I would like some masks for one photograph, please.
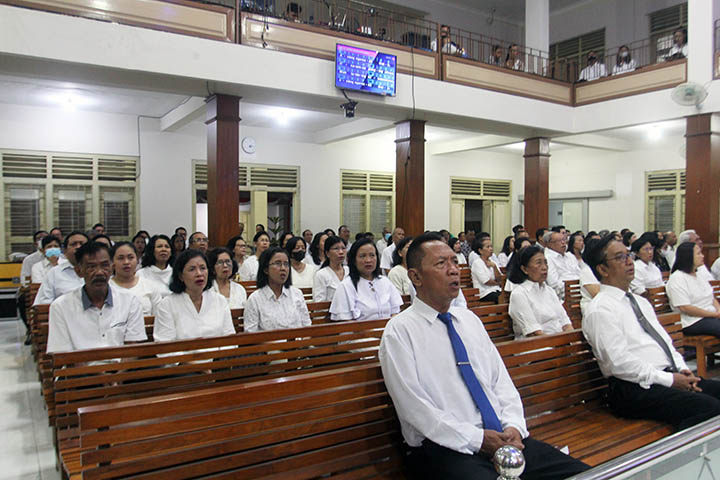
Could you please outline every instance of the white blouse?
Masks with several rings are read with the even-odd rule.
[[[53,266],[47,258],[43,257],[40,261],[34,264],[31,269],[31,283],[42,283],[45,279],[49,271]]]
[[[230,309],[235,309],[244,308],[247,299],[247,295],[246,291],[243,286],[234,281],[230,281],[230,296],[231,297],[227,298],[220,292],[217,280],[213,280],[212,290],[219,294],[228,301]]]
[[[497,265],[500,267],[506,268],[509,261],[513,254],[511,251],[509,255],[502,252],[497,256],[498,260]]]
[[[313,284],[313,302],[325,302],[332,301],[336,291],[342,281],[330,267],[326,266],[315,273]],[[344,280],[349,274],[349,266],[343,266],[344,273],[343,278]]]
[[[239,267],[238,274],[241,281],[256,281],[257,274],[259,265],[258,258],[254,255],[245,258],[243,264]]]
[[[463,254],[461,253],[457,253],[456,255],[458,260],[458,264],[461,265],[467,264],[467,260]]]
[[[388,278],[397,289],[401,295],[410,295],[412,288],[412,284],[408,276],[408,272],[406,268],[402,265],[397,265],[391,269],[388,274]]]
[[[136,285],[130,288],[126,288],[121,286],[116,283],[114,277],[111,279],[112,285],[118,289],[128,292],[138,298],[142,307],[143,315],[148,316],[155,315],[157,311],[157,307],[162,298],[158,292],[152,288],[148,281],[145,278],[138,276]]]
[[[472,250],[468,256],[468,264],[472,269],[472,266],[475,262],[477,260],[481,257],[480,256],[477,252],[473,251]]]
[[[318,270],[318,267],[315,265],[305,264],[304,272],[299,272],[293,267],[291,267],[292,286],[293,286],[299,289],[302,288],[309,288],[313,287],[313,283],[315,274]]]
[[[205,290],[202,294],[202,303],[200,312],[197,311],[188,293],[174,293],[163,299],[158,306],[155,318],[153,337],[155,341],[168,341],[208,337],[216,337],[234,334],[235,332],[228,303],[223,296],[211,290]]]
[[[513,330],[517,339],[527,337],[530,333],[541,330],[544,334],[559,333],[565,325],[571,325],[570,319],[553,289],[543,282],[539,284],[528,279],[514,288],[510,296],[509,313],[513,321]]]
[[[473,287],[479,289],[478,298],[482,298],[493,292],[500,292],[501,290],[500,285],[487,285],[487,282],[495,279],[494,270],[488,267],[481,257],[478,257],[478,260],[474,262],[471,268],[471,272]]]
[[[399,312],[403,302],[399,292],[391,282],[384,276],[377,277],[371,282],[363,278],[358,279],[357,289],[348,275],[340,284],[334,297],[330,308],[331,320],[337,321],[350,320],[366,320],[385,319]]]
[[[638,258],[634,263],[635,267],[635,275],[630,287],[631,291],[636,294],[639,295],[643,294],[648,288],[654,288],[663,286],[664,284],[662,277],[662,273],[655,263],[651,262],[647,264]]]
[[[149,288],[159,293],[162,298],[164,298],[172,294],[169,288],[172,275],[173,269],[169,264],[164,270],[159,269],[158,267],[153,265],[153,266],[144,267],[137,271],[137,275],[147,280],[150,286]]]
[[[585,285],[599,285],[600,283],[590,267],[584,262],[580,262],[580,276],[579,280],[581,288],[581,297],[580,306],[583,317],[593,298],[585,287]]]
[[[308,309],[302,292],[296,287],[283,287],[281,296],[277,298],[271,288],[267,285],[251,294],[246,304],[244,314],[244,331],[249,332],[305,327],[311,325]]]
[[[710,311],[715,311],[713,291],[712,286],[706,281],[699,276],[686,273],[680,270],[677,270],[671,274],[666,286],[666,293],[669,301],[674,311],[678,311],[677,306],[693,306]],[[681,312],[681,319],[682,327],[686,328],[698,321],[703,317],[694,317]]]

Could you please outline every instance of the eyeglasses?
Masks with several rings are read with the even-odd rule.
[[[620,253],[611,258],[607,258],[607,261],[614,260],[622,263],[626,263],[628,259],[632,259],[631,254],[627,253]]]
[[[193,241],[191,242],[196,243],[206,243],[208,242],[208,238],[203,238],[197,237],[191,240]]]
[[[288,268],[290,267],[290,263],[286,261],[276,261],[269,264],[269,266],[272,266],[278,268]]]
[[[215,263],[222,266],[232,266],[232,260],[219,260]]]

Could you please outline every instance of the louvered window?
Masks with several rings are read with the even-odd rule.
[[[135,182],[137,179],[137,164],[136,159],[108,159],[100,158],[98,161],[98,180],[103,181],[130,182]]]
[[[663,61],[674,44],[673,33],[676,28],[687,28],[688,22],[688,12],[687,3],[683,3],[654,12],[649,15],[651,40],[651,44],[654,49],[654,54],[657,62]]]
[[[2,154],[2,174],[3,178],[32,178],[45,179],[47,175],[47,156],[14,154]]]
[[[40,187],[31,185],[18,185],[6,188],[5,197],[5,220],[4,224],[6,235],[5,240],[11,252],[19,252],[30,253],[36,249],[33,243],[33,234],[42,228],[41,206],[44,199],[44,189]]]
[[[672,231],[679,231],[683,229],[685,213],[684,204],[686,175],[684,170],[674,170],[670,171],[655,171],[646,173],[646,189],[647,199],[646,220],[647,230]]]
[[[392,228],[394,224],[394,188],[395,176],[391,173],[369,172],[349,170],[341,170],[341,196],[342,200],[341,223],[348,226],[352,234],[360,232],[373,232],[376,236],[380,236],[385,227]]]
[[[57,225],[66,233],[76,230],[83,231],[89,228],[91,220],[89,218],[92,209],[91,202],[91,191],[90,187],[80,186],[61,186],[55,192],[55,217],[57,221]]]
[[[591,51],[595,51],[600,59],[604,58],[605,48],[605,28],[575,37],[550,45],[550,56],[557,60],[576,60],[581,69],[585,67],[587,62],[587,54]]]
[[[52,159],[52,178],[55,179],[80,180],[93,180],[93,158],[77,158],[53,156]]]
[[[239,187],[247,187],[244,189],[250,189],[253,187],[269,187],[268,191],[280,191],[297,190],[299,182],[299,167],[285,166],[253,165],[247,164],[239,165],[238,174],[238,181]],[[200,189],[207,190],[208,170],[207,163],[200,161],[193,161],[193,176],[195,185]]]
[[[507,180],[481,179],[465,178],[451,177],[451,195],[458,198],[473,199],[510,199],[511,193],[511,181]]]
[[[102,187],[100,191],[102,204],[101,213],[101,221],[105,226],[106,233],[112,238],[125,237],[130,237],[135,233],[136,227],[134,223],[134,215],[130,215],[134,210],[135,192],[135,188]]]

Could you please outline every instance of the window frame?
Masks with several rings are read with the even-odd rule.
[[[348,169],[340,169],[339,182],[340,201],[339,202],[339,225],[344,224],[344,195],[365,196],[365,232],[371,231],[371,197],[385,197],[389,198],[391,202],[390,213],[390,225],[386,225],[392,230],[395,226],[396,220],[396,177],[395,172]],[[343,189],[343,172],[359,175],[365,175],[366,179],[366,189]],[[386,175],[392,177],[392,187],[391,191],[376,190],[371,189],[370,175]],[[378,240],[382,234],[382,231],[377,232],[372,232]],[[360,232],[350,232],[354,234]]]

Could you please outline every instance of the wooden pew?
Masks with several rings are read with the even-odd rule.
[[[60,459],[66,474],[79,472],[79,441],[77,425],[77,409],[84,406],[97,405],[115,401],[189,391],[224,383],[242,383],[260,378],[264,379],[375,362],[381,335],[387,320],[340,322],[294,329],[239,334],[224,337],[130,345],[118,347],[52,354],[53,368],[56,436]]]
[[[245,288],[247,296],[249,297],[256,289],[257,291],[257,286],[256,281],[240,281],[242,282],[237,282]]]
[[[472,281],[471,270],[469,266],[465,265],[459,265],[460,275],[460,288],[472,288],[473,286]]]
[[[472,309],[473,313],[479,317],[483,323],[485,329],[493,342],[496,343],[510,341],[514,340],[514,335],[512,321],[508,312],[509,304],[498,304],[500,305],[481,306]]]
[[[462,291],[467,303],[467,307],[470,309],[477,307],[489,305],[495,305],[495,302],[481,301],[478,288],[463,288]]]
[[[590,347],[580,331],[576,331],[497,344],[498,349],[522,398],[528,427],[533,437],[558,447],[567,446],[572,456],[594,466],[657,440],[674,432],[671,426],[653,421],[620,419],[611,413],[606,401],[607,381],[603,378]]]
[[[303,374],[285,378],[255,381],[240,385],[207,388],[197,391],[81,408],[79,412],[82,448],[81,465],[83,479],[167,478],[298,479],[320,478],[353,479],[369,478],[406,479],[403,469],[402,439],[397,419],[378,363],[328,371]]]
[[[581,296],[581,288],[579,280],[569,280],[564,282],[565,292],[563,305],[572,323],[574,328],[581,328],[582,315],[580,306]]]

